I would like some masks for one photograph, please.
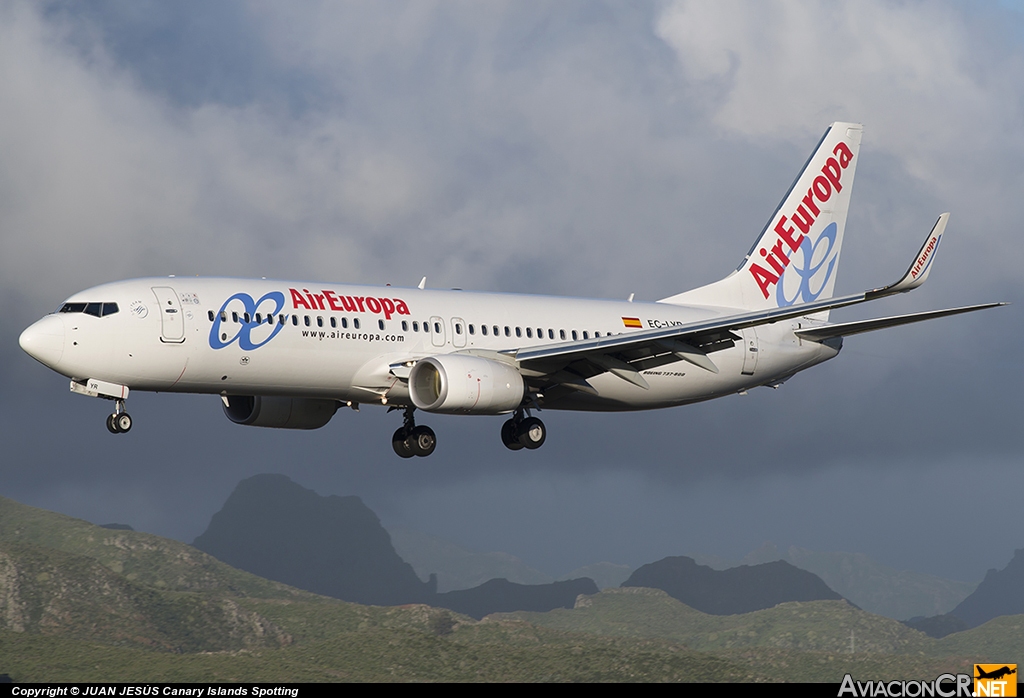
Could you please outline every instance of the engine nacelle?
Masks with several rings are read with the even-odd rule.
[[[335,400],[322,399],[252,396],[229,396],[224,407],[225,414],[233,423],[253,426],[292,429],[317,429],[327,424],[337,411],[338,404]]]
[[[409,378],[409,388],[411,400],[416,407],[428,412],[468,414],[500,414],[510,412],[520,407],[525,391],[525,383],[519,371],[514,366],[501,362],[470,355],[450,354],[427,358],[419,361],[412,368]]]

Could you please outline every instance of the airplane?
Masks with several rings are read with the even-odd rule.
[[[975,665],[977,675],[973,678],[978,679],[1001,679],[1009,675],[1017,673],[1015,664],[1011,670],[1010,666],[1005,665],[997,669],[990,672],[987,672],[981,669],[980,665]]]
[[[829,311],[910,291],[926,281],[950,214],[940,215],[906,273],[893,284],[850,295],[832,296],[863,128],[858,123],[832,123],[738,268],[717,282],[652,302],[600,300],[426,289],[425,278],[415,289],[253,279],[161,277],[107,283],[75,294],[20,335],[20,347],[42,364],[71,379],[71,392],[115,401],[106,426],[114,434],[128,433],[133,423],[124,403],[133,390],[220,395],[227,418],[238,425],[310,430],[325,426],[340,408],[375,403],[403,413],[403,423],[392,436],[393,450],[402,458],[431,455],[437,445],[434,431],[415,422],[414,412],[509,416],[500,429],[502,443],[511,450],[540,448],[548,431],[534,412],[545,410],[622,411],[667,408],[748,391],[757,386],[778,387],[795,374],[838,355],[845,336],[999,306],[991,303],[835,324],[828,322]]]

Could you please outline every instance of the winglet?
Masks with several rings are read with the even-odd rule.
[[[903,277],[894,284],[869,293],[889,295],[909,291],[923,284],[929,275],[931,266],[938,248],[950,214],[948,212],[940,215],[913,262]]]

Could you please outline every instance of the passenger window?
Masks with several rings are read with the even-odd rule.
[[[308,316],[304,316],[304,322],[305,326],[309,327],[311,324],[310,317]]]
[[[285,323],[286,316],[284,314],[280,314],[278,318],[278,324],[283,326]]]
[[[549,329],[548,331],[548,335],[549,339],[553,340],[554,338],[554,331],[553,329]]]
[[[440,334],[441,332],[441,327],[439,323],[435,322],[434,325],[434,332]]]
[[[323,320],[322,316],[317,316],[316,321],[318,327],[323,327]]]
[[[260,313],[256,313],[255,318],[256,324],[262,324],[262,316]]]
[[[482,325],[481,327],[481,331],[482,335],[486,336],[488,333],[488,329],[486,325]]]
[[[226,322],[227,318],[226,311],[222,311],[221,310],[220,315],[221,322]]]
[[[532,333],[532,328],[528,327],[526,330],[527,337],[532,339],[533,331]]]
[[[539,339],[543,339],[544,333],[543,334],[543,329],[539,328],[537,330],[537,338]]]
[[[457,323],[456,322],[455,327],[456,334],[461,335],[462,333],[462,327],[461,323]]]
[[[358,318],[354,318],[353,321],[353,325],[354,329],[359,329],[360,327],[360,322]]]
[[[236,311],[232,311],[232,321],[236,323],[240,322],[239,321],[238,313]]]
[[[511,331],[509,326],[505,326],[504,329],[504,333],[506,337],[510,337],[511,335]]]
[[[348,328],[348,322],[347,318],[343,317],[341,320],[341,324],[342,328]]]
[[[585,340],[589,339],[589,336],[587,331],[583,331],[582,336],[583,334],[583,339]]]
[[[492,328],[494,337],[495,336],[499,336],[499,327],[497,326],[493,326]]]
[[[566,333],[564,329],[560,329],[559,331],[560,339],[565,341],[566,337]]]
[[[381,331],[385,330],[385,323],[383,319],[379,319],[378,322],[378,326]]]
[[[468,326],[468,330],[470,335],[474,335],[475,333],[475,328],[473,324],[469,324]]]
[[[578,338],[578,335],[576,330],[572,330],[571,333],[572,338],[575,342]]]
[[[408,322],[403,320],[401,324],[403,332],[407,332],[409,328],[408,326]]]
[[[599,338],[601,333],[596,331],[594,335],[596,337],[594,338]]]
[[[210,310],[209,309],[208,314],[209,321],[213,322],[215,318],[215,314],[214,311]]]
[[[414,332],[419,332],[419,325],[418,321],[413,321],[412,325],[413,331]]]
[[[297,327],[298,323],[298,316],[296,315],[292,315],[292,325]]]

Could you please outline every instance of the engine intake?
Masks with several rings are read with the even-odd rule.
[[[317,429],[327,424],[337,411],[338,404],[335,400],[320,399],[254,396],[229,396],[223,410],[230,421],[237,424],[262,427],[293,429]]]
[[[410,396],[414,405],[418,408],[428,412],[463,414],[500,414],[510,412],[520,407],[525,391],[524,379],[516,368],[506,363],[469,355],[443,355],[419,360],[410,372],[409,381]]]

